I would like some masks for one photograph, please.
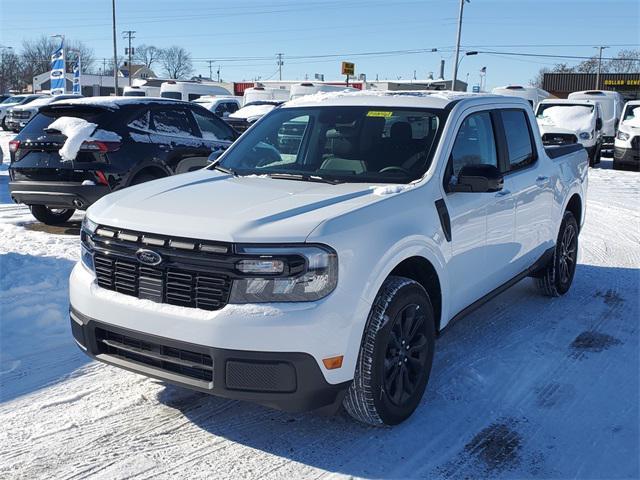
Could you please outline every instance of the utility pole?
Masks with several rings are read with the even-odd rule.
[[[455,91],[456,89],[456,84],[458,69],[458,62],[460,50],[461,35],[462,27],[463,10],[465,1],[469,2],[471,0],[460,0],[459,16],[458,21],[457,38],[456,42],[455,57],[453,69],[452,82],[452,90]]]
[[[278,65],[279,77],[280,82],[282,79],[282,67],[283,63],[282,59],[283,57],[283,53],[278,53],[277,56],[278,60],[277,65]]]
[[[209,68],[209,79],[212,80],[213,80],[213,78],[212,73],[213,75],[212,69],[212,65],[214,61],[215,60],[207,60],[207,61]]]
[[[113,72],[114,78],[114,87],[115,95],[118,96],[118,70],[117,51],[116,28],[116,17],[115,0],[112,0],[112,23],[113,45],[113,53],[114,57],[113,58],[114,68]]]
[[[129,86],[133,85],[132,84],[132,56],[133,52],[132,47],[132,39],[135,39],[135,31],[128,30],[122,32],[124,38],[128,38],[128,51],[127,49],[128,57],[128,70]]]
[[[220,65],[218,65],[217,68],[217,80],[220,84],[221,79],[220,74]]]
[[[603,50],[609,48],[608,46],[598,46],[593,48],[599,49],[599,54],[598,65],[597,74],[596,78],[595,89],[599,89],[600,87],[601,64],[602,62],[602,54]]]

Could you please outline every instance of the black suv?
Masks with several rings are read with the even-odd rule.
[[[47,225],[65,223],[77,209],[83,210],[100,198],[114,190],[170,175],[191,171],[206,166],[210,154],[227,149],[239,134],[208,110],[196,104],[172,100],[123,97],[95,97],[84,99],[58,102],[44,107],[9,144],[11,157],[9,190],[13,201],[28,205],[36,218]],[[77,117],[96,125],[95,133],[83,142],[73,161],[64,161],[58,153],[67,138],[60,131],[47,128],[59,117]],[[100,131],[110,132],[106,137]]]

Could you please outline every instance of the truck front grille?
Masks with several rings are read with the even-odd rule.
[[[574,134],[552,133],[545,133],[542,137],[543,143],[546,145],[560,145],[577,143],[577,138]]]
[[[232,284],[230,274],[234,268],[234,261],[228,253],[230,248],[223,244],[165,237],[136,232],[101,227],[88,239],[86,232],[82,231],[82,241],[86,244],[91,243],[94,251],[94,266],[98,285],[103,288],[142,299],[179,306],[211,310],[222,309],[228,302]],[[141,249],[153,252],[161,260],[155,265],[148,265],[137,257]]]
[[[150,367],[193,379],[209,383],[213,382],[213,361],[211,356],[203,353],[173,347],[153,342],[148,339],[142,340],[101,328],[95,328],[95,334],[96,344],[98,348],[97,355],[101,354],[138,364],[142,364]]]
[[[244,133],[251,125],[251,123],[250,123],[244,119],[236,119],[228,118],[224,120],[235,130],[239,133]]]

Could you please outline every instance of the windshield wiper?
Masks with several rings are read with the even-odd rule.
[[[267,173],[265,174],[271,178],[278,179],[293,180],[314,182],[325,183],[335,185],[343,182],[339,180],[335,179],[328,178],[317,175],[300,174],[288,173]]]
[[[238,176],[237,172],[229,168],[221,166],[220,164],[220,160],[215,160],[210,166],[210,167],[222,172],[225,173],[232,175],[236,177]]]

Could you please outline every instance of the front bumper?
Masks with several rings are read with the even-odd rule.
[[[56,182],[34,181],[11,181],[9,184],[9,192],[14,202],[30,205],[44,205],[57,208],[64,208],[85,209],[112,190],[106,185],[85,185],[75,182]]]
[[[310,354],[294,352],[263,352],[223,349],[185,342],[102,323],[77,311],[71,306],[70,311],[72,333],[80,348],[91,357],[106,363],[195,390],[226,398],[248,401],[291,412],[298,412],[325,409],[335,411],[340,405],[350,383],[328,384],[315,360]]]
[[[624,148],[616,146],[614,150],[614,160],[616,163],[625,164],[640,165],[640,149],[634,148]]]

